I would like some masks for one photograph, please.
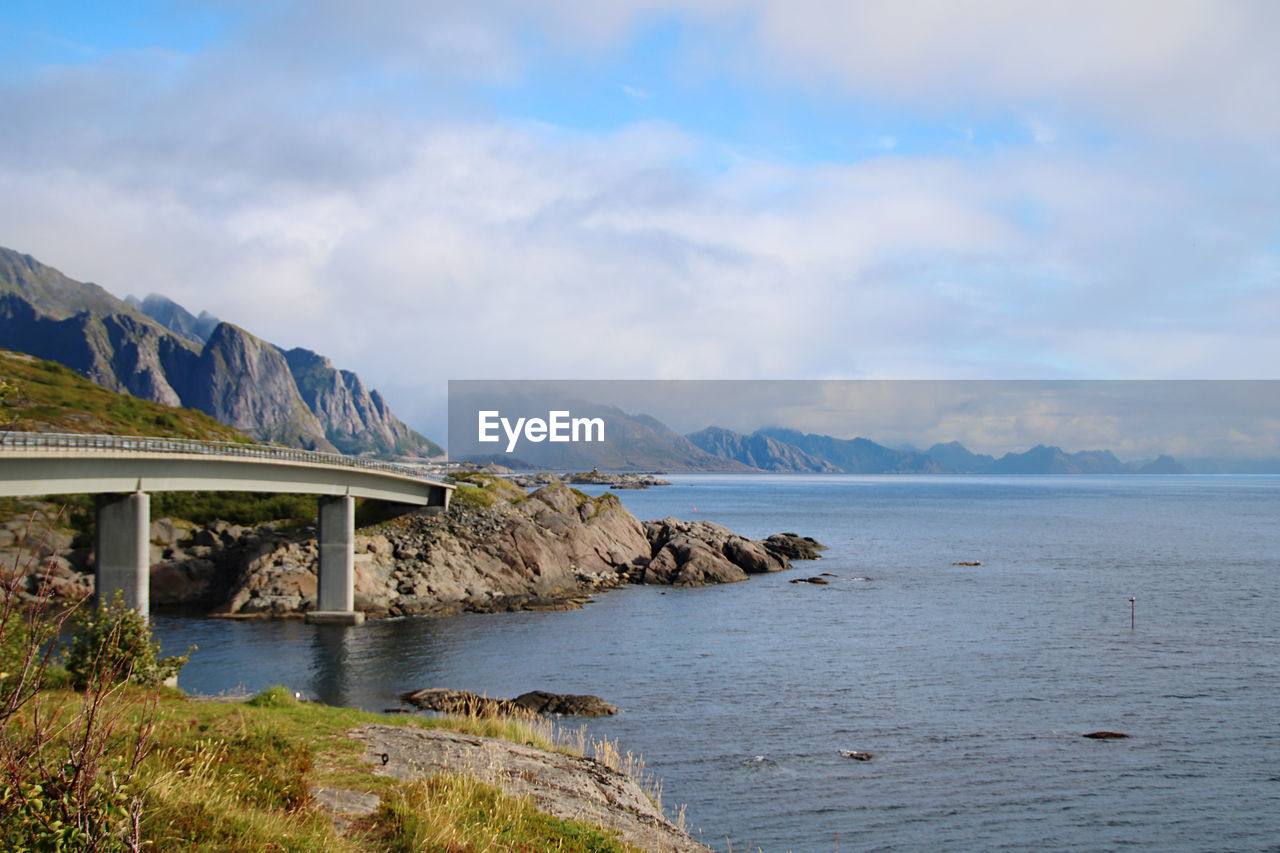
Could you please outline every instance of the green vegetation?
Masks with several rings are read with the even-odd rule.
[[[0,378],[7,390],[0,398],[0,425],[12,430],[154,436],[251,443],[244,434],[196,410],[171,407],[103,389],[63,365],[0,349]]]
[[[412,783],[374,774],[362,757],[367,748],[346,733],[368,723],[446,729],[579,754],[591,748],[597,760],[641,778],[643,769],[609,743],[589,741],[582,728],[567,734],[547,718],[464,717],[438,718],[394,717],[297,701],[287,687],[274,686],[246,701],[198,702],[155,684],[166,670],[145,623],[110,607],[79,623],[67,663],[83,692],[47,680],[49,640],[56,635],[68,611],[53,611],[43,599],[30,622],[16,613],[16,586],[0,583],[0,648],[9,677],[0,682],[0,850],[117,851],[144,849],[206,851],[301,850],[578,851],[585,853],[634,853],[613,832],[537,812],[528,798],[513,797],[464,775],[440,775]],[[340,831],[311,796],[317,786],[376,793],[383,806]]]
[[[527,499],[528,494],[526,490],[499,476],[474,471],[455,473],[450,475],[459,485],[451,499],[451,505],[461,502],[461,506],[488,507],[500,502],[519,503]]]
[[[346,736],[348,730],[371,723],[447,729],[547,747],[553,744],[554,724],[540,719],[395,717],[295,701],[288,688],[276,686],[244,702],[193,701],[171,691],[159,696],[136,687],[124,688],[109,707],[128,709],[119,729],[147,726],[147,752],[125,789],[137,800],[141,840],[158,850],[233,851],[283,850],[596,851],[612,853],[633,850],[605,830],[540,814],[527,799],[513,797],[462,775],[437,776],[412,784],[373,774],[371,765],[360,759],[366,747]],[[375,814],[355,821],[347,835],[340,835],[309,795],[315,785],[378,793],[384,804]],[[65,714],[80,703],[79,695],[69,690],[45,691],[45,709]],[[116,737],[103,762],[116,768],[127,755],[131,738]],[[132,806],[127,796],[114,807],[118,816],[128,815]],[[7,849],[21,849],[16,835]],[[561,751],[577,751],[562,741]]]
[[[296,525],[309,524],[315,520],[317,504],[315,496],[291,494],[235,492],[155,492],[151,498],[151,517],[181,519],[199,525],[206,525],[218,520],[244,526],[251,526],[274,521],[281,521]]]
[[[160,658],[160,642],[153,640],[146,619],[137,611],[125,605],[118,591],[113,601],[100,603],[92,611],[77,611],[72,618],[73,635],[66,651],[66,667],[74,687],[82,691],[95,683],[124,681],[147,686],[157,686],[174,677],[190,658],[193,647],[185,655]]]
[[[454,507],[478,509],[489,508],[500,502],[498,496],[483,487],[475,486],[468,483],[459,483],[450,500],[450,505]]]
[[[224,492],[153,492],[151,496],[151,519],[169,518],[204,526],[219,520],[243,526],[254,526],[274,521],[285,529],[308,525],[315,521],[317,503],[316,496],[270,493]],[[0,519],[23,518],[36,514],[36,528],[47,527],[74,532],[76,536],[72,544],[76,548],[91,548],[95,519],[94,498],[90,495],[54,495],[31,498],[0,498]],[[389,512],[383,502],[369,501],[357,504],[357,525],[362,526],[369,518],[380,519]],[[60,516],[56,512],[57,506],[62,508]]]

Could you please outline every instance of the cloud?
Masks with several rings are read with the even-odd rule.
[[[883,0],[834,5],[816,0],[761,2],[756,32],[762,51],[783,72],[802,77],[830,77],[858,94],[887,99],[920,99],[942,110],[979,103],[998,108],[1047,102],[1066,105],[1105,120],[1177,135],[1273,137],[1280,131],[1280,93],[1271,81],[1280,78],[1280,57],[1269,46],[1280,26],[1280,6],[1260,0],[1224,4],[1210,0],[1137,0],[1120,4],[1096,0],[1050,0],[1030,4],[1015,0],[935,0],[906,4]]]
[[[359,372],[415,423],[427,423],[449,377],[825,377],[1262,376],[1280,355],[1280,343],[1261,318],[1275,317],[1280,162],[1250,146],[1272,133],[1274,95],[1258,84],[1275,62],[1259,35],[1274,17],[1265,4],[1170,3],[1154,7],[1043,3],[1043,20],[1021,3],[943,4],[923,10],[892,4],[793,4],[635,3],[612,4],[381,4],[357,14],[346,4],[241,8],[242,23],[206,52],[117,54],[86,64],[44,68],[0,86],[6,132],[0,139],[0,242],[122,294],[161,291],[197,311],[205,308],[283,346],[308,346]],[[859,136],[896,142],[853,159],[815,162],[725,154],[726,142],[685,121],[622,122],[590,132],[543,121],[505,118],[475,98],[475,86],[512,86],[537,70],[541,51],[606,57],[654,16],[683,15],[713,61],[732,42],[766,70],[723,65],[745,85],[803,86],[834,79],[844,96],[891,100],[961,118],[947,146],[919,151],[910,132]],[[1024,117],[1043,144],[973,145],[992,112]],[[1248,95],[1258,116],[1237,115],[1233,103]],[[1106,122],[1102,143],[1083,142],[1094,122]],[[1207,158],[1203,138],[1216,134],[1217,157]],[[1229,52],[1237,63],[1207,63]]]

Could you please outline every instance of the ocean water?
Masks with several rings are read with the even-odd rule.
[[[829,546],[824,559],[739,584],[695,589],[630,588],[604,593],[581,611],[387,620],[353,628],[156,616],[155,628],[167,651],[200,645],[181,677],[183,689],[204,694],[283,683],[330,703],[379,709],[396,705],[398,692],[441,685],[508,697],[532,689],[598,694],[624,709],[618,717],[587,722],[588,732],[617,740],[662,778],[669,815],[683,802],[692,834],[718,849],[774,851],[895,850],[1280,850],[1280,477],[903,477],[679,476],[671,487],[618,494],[640,518],[703,518],[755,537],[786,530],[813,536]],[[1129,739],[1099,742],[1080,735],[1102,729],[1128,733]],[[788,583],[792,577],[830,573],[827,586]],[[841,750],[869,751],[871,761],[850,761]]]

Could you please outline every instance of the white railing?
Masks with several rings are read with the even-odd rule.
[[[441,484],[452,483],[448,478],[430,476],[413,467],[364,458],[275,446],[154,437],[83,434],[43,433],[10,431],[0,433],[0,451],[15,449],[63,449],[87,451],[112,451],[117,452],[194,454],[221,457],[240,457],[299,462],[337,467],[380,471]]]

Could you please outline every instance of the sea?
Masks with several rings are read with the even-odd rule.
[[[199,646],[179,680],[188,692],[216,695],[283,684],[326,703],[378,710],[395,707],[402,691],[445,686],[506,698],[534,689],[599,695],[622,709],[615,718],[560,721],[640,755],[662,786],[666,811],[706,845],[721,851],[1137,850],[1280,851],[1280,476],[1012,476],[672,475],[672,486],[617,493],[637,517],[706,520],[755,538],[782,531],[811,536],[828,546],[821,559],[736,584],[697,588],[628,587],[599,594],[581,610],[376,620],[356,628],[156,615],[153,627],[168,653]],[[1086,739],[1096,730],[1124,733],[1124,739]],[[828,584],[791,583],[812,576]]]

